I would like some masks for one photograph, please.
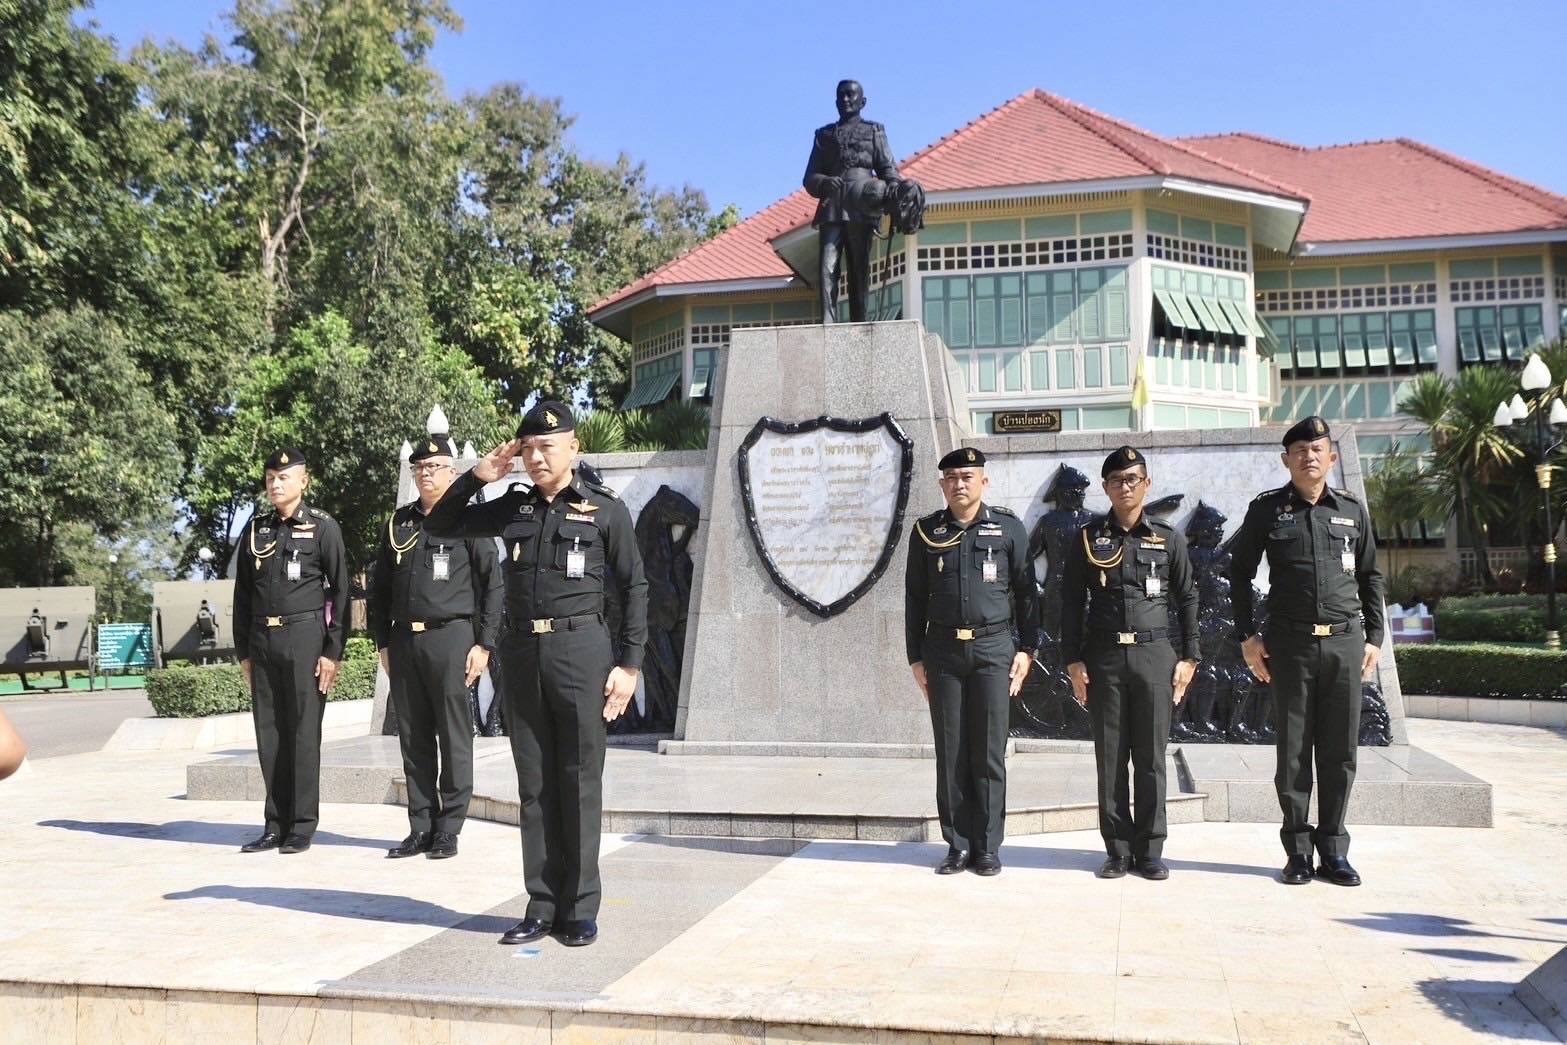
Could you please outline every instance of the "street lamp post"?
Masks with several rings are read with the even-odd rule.
[[[108,555],[110,598],[110,610],[111,620],[117,620],[119,615],[119,589],[117,564],[119,560],[118,554],[112,552]]]
[[[1547,617],[1546,648],[1557,649],[1561,647],[1556,601],[1556,565],[1555,530],[1550,493],[1552,473],[1551,455],[1563,445],[1562,433],[1567,432],[1567,403],[1546,391],[1554,385],[1549,369],[1536,353],[1531,355],[1521,374],[1521,387],[1526,392],[1537,393],[1531,406],[1518,394],[1498,405],[1492,423],[1499,429],[1509,428],[1516,422],[1524,422],[1532,412],[1534,419],[1533,430],[1524,429],[1519,439],[1532,453],[1537,484],[1542,494],[1545,517],[1545,535],[1543,558],[1546,570]]]
[[[204,579],[208,580],[212,579],[214,569],[212,564],[216,555],[210,547],[204,546],[198,550],[197,557],[201,563]]]

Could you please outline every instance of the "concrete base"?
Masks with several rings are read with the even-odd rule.
[[[1465,721],[1562,729],[1567,727],[1567,701],[1431,695],[1405,695],[1406,714],[1413,718]]]
[[[250,711],[197,718],[134,718],[123,721],[103,749],[109,751],[198,750],[228,747],[255,747],[254,719]],[[352,728],[361,731],[370,722],[373,701],[369,700],[327,702],[323,718],[323,733]]]
[[[1567,948],[1563,948],[1522,981],[1515,992],[1517,999],[1559,1039],[1567,1043]]]
[[[917,757],[889,757],[888,751],[826,759],[806,745],[707,745],[702,757],[666,758],[649,748],[612,747],[606,763],[604,831],[627,834],[923,841],[939,840],[932,761]],[[1491,785],[1416,747],[1363,748],[1350,810],[1350,824],[1487,827],[1493,822]],[[1274,753],[1269,747],[1231,745],[1186,745],[1172,748],[1168,813],[1171,823],[1220,822],[1276,823],[1280,814],[1273,785]],[[1013,836],[1096,828],[1097,821],[1092,745],[1084,741],[1015,740],[1010,745],[1007,832]],[[406,803],[397,738],[369,736],[324,744],[321,785],[323,802]],[[472,818],[514,824],[519,821],[515,771],[507,738],[476,738]],[[264,794],[255,755],[246,751],[188,765],[187,794],[190,799],[260,801]]]

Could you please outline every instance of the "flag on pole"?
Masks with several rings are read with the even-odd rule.
[[[1144,354],[1139,356],[1136,369],[1131,401],[1132,408],[1139,410],[1147,406],[1150,400],[1147,378],[1147,356]]]

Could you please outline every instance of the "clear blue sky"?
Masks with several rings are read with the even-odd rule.
[[[1561,131],[1560,68],[1567,36],[1567,3],[1557,0],[1477,4],[1470,0],[1263,5],[1251,3],[980,3],[874,2],[876,16],[850,15],[852,3],[654,2],[453,0],[466,30],[441,37],[432,58],[453,94],[511,80],[561,99],[578,118],[572,139],[587,154],[608,160],[621,150],[644,162],[656,184],[702,187],[715,207],[734,201],[747,215],[799,185],[812,128],[833,118],[832,87],[841,76],[861,79],[869,96],[867,115],[886,123],[895,154],[903,157],[1022,91],[1042,87],[1167,136],[1245,129],[1311,146],[1405,135],[1567,195],[1567,138]],[[195,43],[206,30],[221,33],[225,0],[101,0],[91,15],[127,48],[145,36]]]

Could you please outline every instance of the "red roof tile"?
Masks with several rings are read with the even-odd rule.
[[[1299,239],[1314,243],[1436,237],[1530,231],[1567,228],[1567,198],[1405,138],[1391,140],[1308,148],[1253,134],[1240,132],[1182,139],[1187,146],[1301,186],[1312,200]]]

